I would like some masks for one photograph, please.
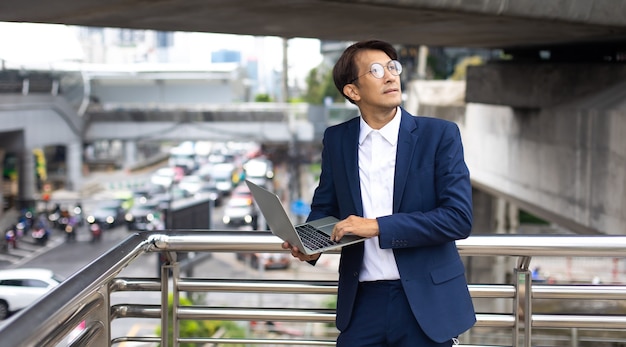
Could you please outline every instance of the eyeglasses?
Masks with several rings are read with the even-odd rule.
[[[362,77],[370,73],[376,78],[379,79],[383,78],[385,73],[383,64],[378,63],[374,63],[370,67],[370,69],[367,73],[363,74],[352,80],[348,83],[352,83]],[[392,75],[397,76],[401,74],[403,69],[401,63],[396,60],[390,60],[386,65],[387,69]]]

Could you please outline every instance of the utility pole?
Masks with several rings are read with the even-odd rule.
[[[282,38],[283,50],[282,69],[282,73],[281,94],[282,100],[281,100],[284,104],[288,104],[289,100],[288,74],[288,38]]]
[[[283,55],[282,88],[282,96],[285,107],[290,135],[290,139],[288,151],[290,174],[289,186],[290,196],[290,203],[301,198],[300,157],[298,139],[294,112],[289,106],[289,97],[288,72],[289,68],[288,59],[288,39],[283,37]]]

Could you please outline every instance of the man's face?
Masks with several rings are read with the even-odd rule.
[[[355,95],[350,97],[361,107],[388,108],[394,108],[400,105],[402,100],[400,78],[400,76],[393,76],[387,68],[387,66],[391,59],[387,54],[382,51],[376,50],[366,50],[359,53],[355,58],[357,64],[360,78],[353,83],[355,90]],[[373,63],[380,63],[384,68],[384,76],[381,78],[376,78],[369,72]]]

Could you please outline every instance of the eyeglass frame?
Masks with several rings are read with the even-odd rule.
[[[386,73],[384,71],[386,67],[390,74],[394,76],[398,76],[402,73],[403,69],[402,65],[398,60],[392,59],[384,65],[380,63],[376,62],[371,64],[369,71],[355,78],[348,83],[349,84],[353,83],[360,78],[368,74],[370,74],[377,79],[382,79]],[[380,66],[383,72],[380,77],[376,76],[372,70],[375,65]],[[392,69],[388,68],[392,65],[395,67]],[[398,73],[394,74],[393,70]]]

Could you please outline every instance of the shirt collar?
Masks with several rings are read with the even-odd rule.
[[[378,131],[390,144],[395,145],[397,142],[399,131],[401,115],[401,111],[400,107],[397,107],[395,116],[391,121]],[[375,130],[373,129],[366,123],[362,117],[360,117],[359,145],[362,145],[365,140],[370,133]]]

